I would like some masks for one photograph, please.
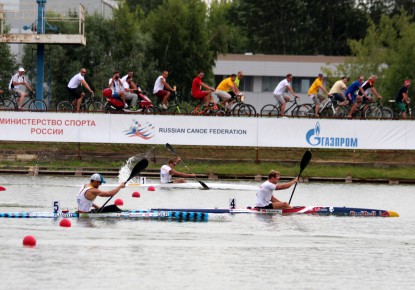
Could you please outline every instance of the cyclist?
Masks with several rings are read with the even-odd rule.
[[[23,75],[25,71],[24,68],[20,67],[18,71],[11,79],[9,85],[9,90],[12,92],[17,93],[19,97],[17,105],[18,105],[18,109],[21,109],[24,99],[27,94],[21,86],[22,85],[32,93],[33,93],[33,89],[30,86],[26,81]]]
[[[216,89],[216,93],[221,102],[219,103],[224,107],[225,107],[228,101],[233,97],[227,92],[231,89],[234,95],[238,95],[239,91],[235,83],[236,75],[237,74],[232,74],[227,78],[226,78],[220,82]]]
[[[309,89],[308,94],[311,99],[315,105],[315,116],[318,116],[319,109],[320,107],[320,102],[324,101],[324,96],[318,93],[319,89],[320,89],[325,93],[328,95],[328,93],[323,84],[323,78],[324,80],[323,74],[319,74],[318,76],[312,84]]]
[[[405,80],[404,84],[399,91],[397,96],[395,100],[396,100],[396,104],[400,112],[402,112],[401,117],[402,115],[402,119],[406,119],[407,117],[406,109],[406,105],[410,103],[410,99],[408,93],[408,89],[410,85],[410,80]]]
[[[203,99],[206,107],[208,107],[211,101],[213,105],[213,101],[211,95],[211,93],[216,90],[215,89],[202,82],[202,78],[204,77],[204,72],[202,71],[197,71],[197,76],[193,79],[192,84],[192,97],[193,97],[200,100]],[[207,90],[201,90],[201,87],[205,88]]]
[[[125,93],[123,83],[120,78],[120,72],[117,70],[115,70],[113,74],[112,78],[109,79],[109,88],[111,89],[113,98],[118,99],[122,101],[124,105],[124,108],[128,108],[128,103],[127,105],[126,100]]]
[[[376,75],[371,75],[368,80],[364,82],[359,90],[354,103],[352,106],[348,116],[349,119],[352,118],[353,114],[356,110],[358,105],[362,102],[365,104],[374,102],[373,98],[372,98],[368,96],[369,90],[374,94],[380,99],[382,98],[375,88],[374,85],[378,78]],[[364,106],[367,107],[367,105]]]
[[[175,92],[177,88],[172,88],[166,81],[166,80],[168,76],[168,71],[164,70],[161,75],[156,79],[153,90],[153,94],[162,99],[162,108],[163,110],[167,110],[168,105],[168,101],[171,93],[168,91]]]
[[[274,91],[273,94],[274,97],[280,105],[280,116],[284,116],[285,114],[285,109],[287,100],[288,101],[290,101],[290,97],[284,93],[288,92],[287,91],[291,93],[295,98],[299,98],[298,97],[291,87],[291,82],[293,78],[292,74],[290,73],[288,74],[287,74],[285,79],[279,82]]]
[[[68,89],[69,94],[73,99],[73,103],[74,105],[76,101],[76,111],[79,112],[82,101],[85,95],[85,93],[80,90],[79,86],[80,84],[84,87],[92,94],[94,93],[85,80],[84,77],[86,73],[86,69],[85,68],[81,68],[80,72],[74,76],[72,77],[67,86],[67,91]]]
[[[235,80],[235,84],[238,90],[239,90],[240,82],[243,78],[244,76],[242,71],[238,71],[237,76]],[[234,91],[230,90],[227,92],[233,97],[235,97]],[[242,92],[239,92],[240,95],[242,95]]]
[[[346,84],[348,80],[348,77],[344,76],[340,79],[341,80],[336,81],[332,87],[329,92],[329,96],[333,96],[335,100],[340,102],[339,105],[342,106],[346,105],[347,103],[347,101],[343,91],[347,90],[347,88]]]

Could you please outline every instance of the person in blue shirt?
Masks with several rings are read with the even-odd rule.
[[[359,75],[357,80],[350,85],[347,89],[345,93],[346,98],[348,99],[350,104],[354,103],[358,94],[359,90],[364,96],[368,97],[367,96],[361,86],[363,86],[362,85],[364,81],[364,76],[360,75]]]

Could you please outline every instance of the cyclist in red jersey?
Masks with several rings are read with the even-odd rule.
[[[192,84],[192,96],[197,99],[203,99],[205,103],[205,106],[209,106],[209,103],[214,100],[212,100],[211,93],[216,90],[215,89],[209,86],[202,81],[202,79],[204,76],[204,72],[202,71],[198,71],[197,76],[193,79]],[[201,90],[201,87],[205,88],[207,90]]]

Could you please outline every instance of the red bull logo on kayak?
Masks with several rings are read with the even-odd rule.
[[[321,132],[320,123],[316,122],[315,128],[308,130],[306,134],[306,139],[307,143],[313,146],[320,147],[328,147],[353,148],[358,147],[358,138],[354,138],[339,136],[321,136]]]
[[[154,136],[154,131],[155,127],[149,122],[142,124],[138,121],[134,119],[133,119],[130,126],[128,130],[124,131],[126,136],[127,135],[130,137],[137,137],[146,140],[152,139]]]

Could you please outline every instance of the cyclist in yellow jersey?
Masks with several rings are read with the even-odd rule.
[[[240,82],[243,78],[243,76],[244,76],[242,71],[238,71],[237,75],[234,82],[236,86],[238,89],[239,90]],[[235,97],[234,91],[230,90],[227,92],[233,97]],[[239,91],[239,95],[243,93]]]
[[[318,116],[319,109],[320,107],[320,103],[324,98],[324,96],[318,93],[319,89],[321,89],[324,93],[328,94],[328,93],[323,84],[323,74],[319,74],[318,76],[312,84],[309,89],[308,94],[311,99],[315,105],[315,116]]]
[[[239,92],[239,91],[235,84],[235,80],[236,76],[237,75],[233,74],[231,76],[225,79],[220,83],[216,89],[216,93],[221,102],[220,102],[224,107],[227,102],[232,96],[227,92],[231,89],[236,96]]]

